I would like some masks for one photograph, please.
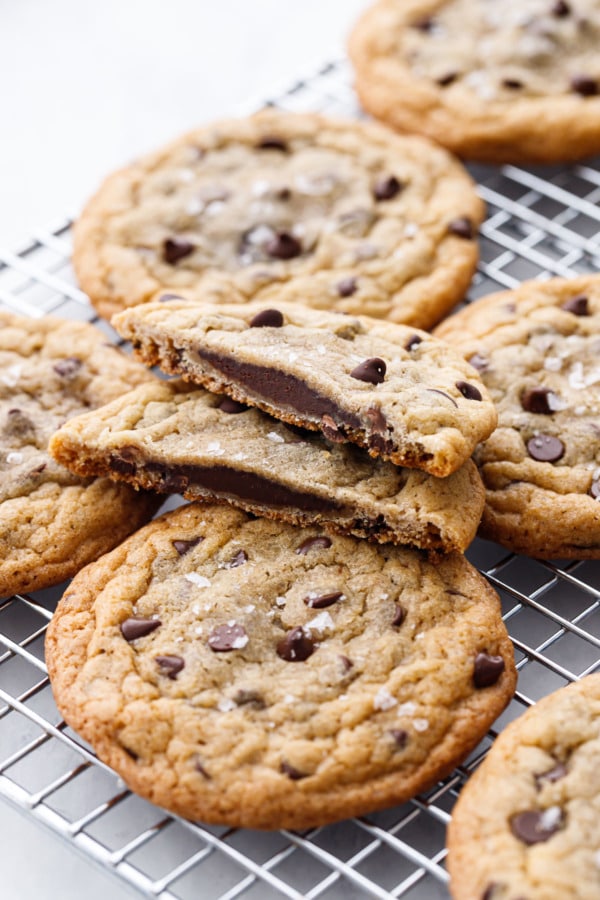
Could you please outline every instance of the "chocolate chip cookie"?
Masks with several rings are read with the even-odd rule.
[[[35,320],[0,310],[0,597],[19,591],[39,589],[60,582],[115,545],[152,516],[160,501],[154,496],[108,480],[77,477],[57,462],[48,454],[48,442],[53,432],[71,416],[106,403],[136,385],[155,379],[143,367],[106,342],[105,335],[86,323],[69,322],[51,317]]]
[[[84,211],[75,229],[74,263],[81,285],[103,317],[151,298],[158,291],[188,291],[207,302],[293,301],[315,307],[372,315],[428,328],[465,293],[477,260],[476,233],[484,210],[467,173],[444,151],[417,137],[400,137],[376,125],[270,110],[246,119],[219,122],[197,130],[108,178]]]
[[[586,276],[571,280],[532,281],[524,284],[516,291],[496,294],[472,304],[442,324],[435,333],[458,348],[479,371],[498,409],[499,425],[495,432],[474,453],[486,488],[486,503],[480,533],[515,551],[543,558],[600,558],[600,452],[598,415],[600,411],[600,277]]]
[[[595,674],[548,696],[507,727],[496,741],[487,757],[463,790],[454,811],[448,834],[448,866],[451,877],[451,892],[455,900],[519,900],[596,900],[600,895],[600,778],[598,764],[600,752],[600,675]]]
[[[180,382],[157,382],[136,389],[98,410],[69,420],[52,438],[49,449],[56,459],[80,476],[105,476],[164,493],[182,493],[188,500],[207,499],[230,503],[253,513],[298,524],[313,524],[377,541],[409,544],[437,552],[464,551],[475,535],[483,508],[484,492],[475,464],[470,460],[454,474],[442,479],[374,459],[349,444],[334,444],[312,432],[285,425],[256,410]]]
[[[460,554],[445,555],[434,566],[419,552],[342,536],[328,537],[317,528],[301,528],[252,517],[228,507],[192,503],[154,521],[74,578],[47,631],[47,659],[55,697],[63,716],[139,794],[186,817],[236,826],[304,828],[400,803],[444,775],[475,746],[512,695],[515,683],[513,654],[494,591]]]
[[[377,456],[442,477],[454,472],[470,457],[477,443],[491,433],[497,421],[495,408],[476,372],[456,351],[422,331],[362,317],[351,317],[285,303],[269,309],[255,302],[242,306],[224,305],[216,310],[213,305],[186,301],[167,295],[167,302],[148,303],[114,317],[113,324],[122,336],[132,341],[136,356],[148,365],[158,364],[167,372],[201,384],[218,393],[224,392],[238,401],[255,405],[277,418],[310,429],[318,429],[333,442],[353,441]]]
[[[600,151],[600,55],[600,2],[593,0],[505,0],[501,3],[479,0],[378,0],[360,19],[351,36],[349,50],[356,72],[356,88],[366,110],[401,130],[425,134],[465,158],[499,162],[550,162],[574,160]]]

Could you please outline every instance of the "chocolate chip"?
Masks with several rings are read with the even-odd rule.
[[[589,309],[588,298],[586,295],[580,294],[569,299],[562,304],[561,308],[566,311],[578,316],[586,316],[590,315]]]
[[[468,382],[462,381],[456,382],[456,386],[464,397],[471,400],[480,401],[482,400],[482,396],[478,388]]]
[[[435,23],[433,18],[429,16],[421,16],[413,21],[411,24],[412,27],[418,30],[428,33],[433,29]]]
[[[565,451],[565,447],[561,440],[553,436],[545,434],[540,434],[530,439],[527,443],[527,450],[530,456],[537,461],[555,462],[562,458]]]
[[[589,492],[591,496],[595,499],[600,498],[600,481],[597,480],[592,482]]]
[[[546,811],[529,810],[513,815],[509,820],[512,834],[526,845],[532,845],[546,841],[560,829],[564,818],[558,807],[552,807]],[[548,813],[556,809],[556,816],[549,817]]]
[[[310,608],[321,609],[326,608],[332,605],[343,596],[343,592],[331,592],[331,593],[320,595],[315,597],[308,595],[310,596],[305,597],[303,602]]]
[[[354,665],[353,661],[343,654],[338,657],[341,663],[344,673],[346,673],[355,666]]]
[[[539,774],[535,774],[534,777],[536,787],[539,791],[543,787],[544,783],[553,783],[565,777],[568,773],[566,768],[563,763],[558,762],[555,766],[545,772]]]
[[[294,236],[287,232],[279,232],[272,238],[267,243],[265,248],[268,255],[274,258],[282,260],[288,260],[299,256],[302,252],[302,245]]]
[[[195,770],[205,778],[210,781],[211,777],[205,768],[200,758],[197,755],[194,759],[194,766]]]
[[[580,74],[581,75],[576,75],[571,78],[570,86],[573,91],[585,97],[598,95],[599,91],[598,81],[586,75]]]
[[[443,87],[448,86],[454,82],[455,82],[458,77],[459,73],[455,71],[450,71],[436,79],[437,84]]]
[[[467,360],[469,364],[479,371],[484,371],[489,366],[489,361],[483,354],[475,353]]]
[[[395,611],[394,616],[392,620],[392,625],[397,627],[401,625],[404,621],[406,617],[407,613],[404,607],[400,604],[395,604]]]
[[[281,773],[287,775],[290,779],[294,780],[298,780],[307,777],[307,774],[301,772],[291,765],[285,761],[282,761],[280,767]]]
[[[231,624],[227,623],[213,627],[207,643],[214,652],[224,652],[241,649],[248,643],[248,637],[246,631],[242,625],[235,623]]]
[[[488,884],[483,893],[480,900],[494,900],[494,897],[498,895],[498,891],[503,890],[505,886],[497,882],[493,882]]]
[[[508,78],[502,80],[502,86],[510,90],[517,90],[522,88],[523,84],[520,80]]]
[[[307,634],[301,626],[297,626],[287,633],[285,637],[277,644],[276,651],[279,656],[286,661],[294,662],[306,660],[314,651],[314,644],[309,634]]]
[[[224,397],[219,403],[217,408],[222,412],[228,414],[238,414],[247,411],[248,407],[245,405],[236,401],[229,397]]]
[[[320,426],[324,436],[330,441],[337,443],[343,443],[345,440],[345,436],[331,416],[324,414],[321,419]]]
[[[353,295],[356,291],[358,286],[357,283],[357,279],[352,277],[341,280],[337,285],[337,289],[339,296],[343,297],[347,297]]]
[[[165,262],[171,265],[175,265],[180,260],[192,254],[195,249],[195,245],[188,241],[180,238],[169,238],[164,241],[163,248],[163,258]]]
[[[571,12],[571,8],[569,4],[563,0],[557,0],[553,4],[551,8],[551,14],[556,17],[560,18],[568,16]]]
[[[480,652],[475,658],[473,674],[473,683],[476,688],[484,688],[496,684],[505,669],[505,663],[503,657],[490,655],[484,652]]]
[[[167,302],[175,300],[183,300],[184,298],[180,295],[173,293],[164,293],[158,298],[158,302]]]
[[[239,689],[233,697],[235,703],[239,706],[247,705],[257,709],[264,709],[266,704],[262,695],[258,691],[249,689]]]
[[[224,567],[227,569],[236,568],[245,564],[248,560],[248,556],[244,549],[238,551]]]
[[[159,668],[161,674],[165,675],[173,680],[176,679],[178,673],[185,667],[185,663],[184,659],[176,655],[163,655],[155,657],[155,661]]]
[[[249,327],[271,327],[278,328],[283,326],[284,320],[283,315],[278,309],[265,309],[255,315],[249,322]]]
[[[458,409],[458,405],[454,399],[445,392],[439,389],[425,389],[429,392],[433,392],[439,394],[443,396],[450,401]]]
[[[276,135],[264,135],[256,146],[260,149],[267,149],[276,150],[282,152],[288,152],[288,147],[287,142],[282,138]]]
[[[393,175],[376,181],[373,190],[373,194],[376,200],[381,201],[393,199],[402,190],[403,184]]]
[[[390,729],[389,732],[398,748],[399,749],[404,749],[407,744],[409,736],[408,732],[403,729]]]
[[[318,536],[306,539],[296,550],[296,554],[305,555],[311,550],[316,548],[325,549],[331,547],[332,543],[331,539],[326,536]]]
[[[405,345],[405,349],[408,351],[412,351],[412,350],[423,342],[423,338],[416,334],[411,336]]]
[[[473,223],[469,217],[464,216],[462,217],[457,217],[449,222],[447,228],[448,232],[463,239],[473,239],[474,233]]]
[[[549,403],[550,396],[554,397],[556,396],[550,389],[542,387],[535,387],[525,390],[521,396],[521,404],[524,410],[533,413],[548,415],[553,413],[553,411]]]
[[[184,555],[204,540],[204,536],[199,536],[192,539],[186,540],[173,540],[172,544],[174,548],[180,556]]]
[[[36,430],[35,424],[20,408],[13,408],[8,410],[5,424],[3,430],[5,434],[20,437],[27,435],[32,435]]]
[[[385,362],[379,358],[369,358],[354,368],[350,373],[351,377],[364,382],[374,384],[378,384],[383,382],[385,377],[387,367]]]
[[[75,357],[69,357],[59,361],[53,365],[53,370],[62,377],[67,378],[72,378],[79,370],[83,364],[79,358]]]
[[[120,628],[122,634],[126,641],[130,642],[144,636],[149,634],[161,626],[162,622],[158,619],[154,619],[142,617],[130,617],[121,623]]]

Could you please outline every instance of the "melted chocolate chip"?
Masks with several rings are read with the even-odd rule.
[[[307,634],[301,626],[297,626],[287,633],[283,639],[277,644],[276,651],[279,656],[286,661],[292,662],[303,661],[310,657],[314,651],[314,644],[309,634]]]
[[[387,421],[380,409],[376,407],[371,407],[365,411],[365,417],[366,421],[369,425],[371,432],[368,438],[368,444],[370,448],[375,449],[381,453],[390,454],[393,448],[393,441],[389,435],[388,431],[391,430]]]
[[[408,351],[412,351],[412,350],[423,342],[423,338],[416,334],[411,336],[405,345],[405,349]]]
[[[456,81],[459,75],[459,73],[455,71],[450,71],[436,79],[437,84],[443,87],[448,86]]]
[[[482,396],[478,388],[468,382],[462,381],[456,382],[456,386],[464,397],[471,400],[480,401],[482,400]]]
[[[291,765],[285,761],[282,761],[280,767],[281,773],[287,775],[290,779],[295,780],[299,780],[303,778],[307,777],[307,774],[301,772]]]
[[[174,548],[180,556],[184,555],[204,540],[204,536],[199,536],[192,539],[186,540],[173,540],[172,544]]]
[[[309,596],[305,597],[303,602],[310,608],[321,609],[329,607],[339,600],[343,596],[343,592],[331,592],[331,593],[320,595],[315,597]]]
[[[247,705],[255,709],[262,709],[266,708],[266,704],[262,695],[258,691],[249,689],[239,689],[233,697],[235,703],[239,706]]]
[[[588,298],[586,295],[581,294],[573,297],[564,302],[560,308],[577,316],[586,316],[590,315],[589,309]]]
[[[340,297],[347,297],[353,295],[356,291],[358,287],[356,278],[350,277],[342,280],[337,284],[337,290]]]
[[[540,434],[530,439],[527,443],[527,451],[532,458],[537,461],[555,462],[562,458],[565,451],[565,447],[561,440],[553,436],[545,434]]]
[[[228,414],[238,414],[247,411],[248,407],[245,405],[236,401],[229,397],[224,397],[219,403],[217,408],[222,412]]]
[[[393,175],[376,181],[373,190],[373,194],[376,200],[381,201],[393,199],[402,190],[403,184]]]
[[[184,298],[180,295],[173,293],[164,293],[158,298],[158,302],[167,302],[175,300],[183,300]]]
[[[211,649],[215,652],[225,652],[240,649],[247,644],[247,635],[246,631],[242,625],[236,623],[228,624],[219,625],[214,627],[211,632],[208,639],[208,643]]]
[[[437,389],[425,389],[429,392],[433,392],[439,394],[443,396],[450,401],[458,409],[458,405],[454,399],[445,392],[441,390]]]
[[[535,774],[534,777],[536,787],[538,791],[543,787],[544,783],[553,783],[565,777],[568,773],[566,768],[563,763],[558,762],[555,766],[545,772],[539,774]]]
[[[249,327],[271,327],[278,328],[283,326],[284,320],[283,315],[278,309],[265,309],[255,315],[249,322]]]
[[[53,370],[62,377],[67,378],[72,378],[79,370],[83,365],[82,360],[76,357],[69,357],[59,361],[53,365]]]
[[[404,749],[407,745],[409,736],[408,732],[403,729],[390,729],[389,733],[392,737],[398,749]]]
[[[520,80],[508,78],[502,80],[502,86],[510,90],[518,90],[522,88],[524,84]]]
[[[345,440],[345,436],[331,416],[326,414],[321,417],[320,427],[323,434],[329,441],[336,443],[343,443]]]
[[[287,232],[279,232],[271,239],[267,243],[265,248],[268,255],[274,258],[282,260],[288,260],[299,256],[302,252],[302,245],[294,236]]]
[[[264,135],[256,146],[260,149],[265,149],[276,150],[282,152],[288,152],[288,147],[287,142],[282,138],[276,135]]]
[[[528,810],[512,816],[509,821],[511,830],[514,836],[526,845],[532,845],[546,841],[550,838],[560,829],[563,819],[562,813],[553,820],[548,821],[548,811]]]
[[[178,673],[185,667],[185,663],[184,659],[176,655],[163,655],[155,657],[155,661],[159,668],[160,674],[165,675],[172,680],[176,679]]]
[[[479,353],[475,353],[468,359],[468,363],[472,366],[479,371],[484,371],[489,366],[489,361],[486,357]]]
[[[226,569],[236,568],[245,564],[248,560],[248,556],[245,550],[240,549],[231,559],[225,566]]]
[[[169,238],[164,241],[163,248],[163,258],[165,262],[174,266],[177,262],[193,253],[196,246],[189,241],[179,238]]]
[[[144,636],[149,634],[161,626],[162,622],[158,619],[154,619],[142,617],[130,617],[121,623],[120,628],[122,634],[126,641],[130,642]]]
[[[592,482],[589,492],[591,496],[595,499],[600,498],[600,481],[597,480]]]
[[[553,4],[551,8],[551,14],[556,17],[561,18],[568,16],[571,12],[571,8],[569,4],[563,0],[557,0]]]
[[[549,396],[555,396],[550,389],[542,387],[534,387],[525,390],[521,396],[521,404],[524,410],[533,413],[548,415],[553,413],[553,411],[549,404]]]
[[[473,223],[469,217],[464,216],[462,217],[457,217],[449,222],[447,228],[448,232],[458,237],[465,239],[473,239],[474,235],[474,230]]]
[[[572,76],[570,84],[572,90],[584,97],[594,96],[599,93],[599,88],[598,83],[595,79],[583,74]]]
[[[398,627],[402,625],[405,620],[407,613],[405,608],[400,604],[395,604],[395,611],[394,616],[392,620],[392,625]]]
[[[306,539],[296,550],[296,554],[302,555],[306,555],[310,550],[318,548],[319,549],[326,549],[332,546],[332,540],[326,536],[318,536]]]
[[[484,688],[496,684],[501,676],[505,668],[505,663],[503,657],[490,655],[484,652],[480,652],[475,658],[473,674],[473,683],[476,688]]]
[[[378,384],[383,382],[386,374],[386,363],[381,358],[369,358],[354,368],[350,373],[351,377],[364,382],[372,384]]]

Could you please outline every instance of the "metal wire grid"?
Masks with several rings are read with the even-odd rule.
[[[518,694],[487,737],[465,763],[436,788],[401,807],[304,833],[281,832],[273,834],[203,826],[173,817],[130,793],[120,781],[63,722],[54,705],[43,660],[43,634],[64,586],[0,601],[0,794],[64,837],[70,844],[148,896],[171,900],[191,898],[324,898],[447,898],[444,839],[451,808],[463,781],[482,758],[499,730],[538,698],[600,667],[600,565],[591,562],[551,563],[517,557],[491,543],[476,541],[468,554],[501,595],[504,617],[513,640],[520,677]],[[565,169],[473,168],[490,213],[482,229],[480,267],[473,284],[470,299],[533,277],[568,276],[600,269],[600,162]],[[18,253],[0,248],[0,305],[37,318],[49,313],[93,321],[114,338],[111,327],[96,319],[85,295],[77,288],[69,265],[71,221],[67,219],[34,236]],[[289,110],[317,110],[333,114],[358,115],[346,62],[331,62],[269,102]]]

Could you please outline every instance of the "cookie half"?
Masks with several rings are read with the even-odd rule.
[[[509,725],[496,741],[485,760],[466,784],[454,809],[448,832],[448,866],[451,878],[451,892],[455,900],[511,900],[522,897],[531,900],[594,900],[600,895],[600,778],[598,767],[600,748],[600,675],[595,674],[547,696]]]
[[[532,281],[523,284],[517,291],[496,294],[472,304],[442,324],[435,333],[458,348],[478,370],[498,409],[499,423],[495,432],[474,453],[486,488],[486,503],[480,533],[515,551],[542,558],[600,558],[600,452],[598,414],[600,407],[600,367],[597,360],[600,343],[600,277],[589,276],[571,280]]]
[[[259,411],[179,382],[157,382],[134,390],[98,410],[69,420],[51,439],[50,450],[57,460],[81,476],[105,476],[164,493],[182,493],[188,500],[207,499],[231,503],[253,513],[298,524],[314,524],[377,541],[407,544],[439,552],[464,551],[475,535],[483,507],[484,491],[475,464],[470,460],[446,480],[374,459],[351,445],[330,443],[316,434],[282,424]]]
[[[114,546],[152,516],[161,501],[155,496],[106,479],[80,478],[55,461],[48,452],[48,442],[54,431],[70,417],[108,402],[136,385],[155,380],[148,371],[107,342],[105,336],[91,325],[48,317],[35,320],[0,310],[0,596],[7,596],[18,591],[40,589],[62,581]]]
[[[47,659],[55,697],[63,716],[139,794],[188,818],[254,828],[304,828],[400,803],[446,774],[474,747],[510,698],[516,681],[512,647],[501,619],[497,595],[460,554],[448,555],[432,566],[419,552],[353,539],[249,517],[228,507],[192,504],[157,519],[76,577],[60,602],[47,634]]]
[[[503,0],[501,4],[477,0],[379,0],[359,19],[349,41],[349,53],[355,69],[356,89],[366,110],[400,130],[425,134],[464,158],[495,162],[553,162],[574,160],[600,151],[600,61],[597,50],[600,37],[600,6],[596,0]]]
[[[466,292],[477,260],[476,234],[484,209],[466,172],[445,151],[417,137],[402,137],[370,124],[268,110],[249,118],[218,122],[199,129],[108,178],[82,214],[74,233],[74,265],[81,285],[103,317],[150,299],[157,291],[191,291],[195,297],[209,302],[292,301],[315,307],[367,314],[429,328]]]
[[[284,421],[320,431],[333,442],[353,441],[368,450],[370,454],[441,477],[457,470],[471,455],[478,442],[490,435],[498,419],[494,406],[475,370],[453,349],[424,332],[363,317],[351,317],[281,303],[274,309],[252,302],[243,307],[225,305],[217,309],[211,305],[174,299],[149,303],[115,316],[112,322],[122,336],[132,341],[136,356],[148,365],[160,365],[164,370],[259,408]]]

